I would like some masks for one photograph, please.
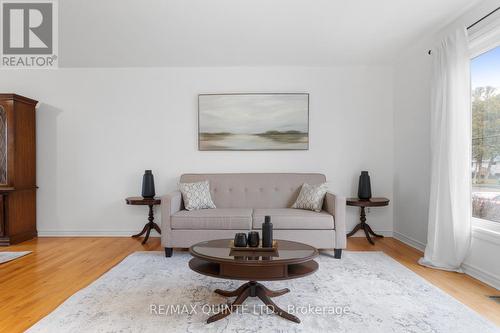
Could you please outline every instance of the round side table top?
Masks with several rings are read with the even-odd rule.
[[[135,197],[129,197],[125,199],[127,205],[160,205],[161,203],[161,199],[158,197],[153,198]]]
[[[347,198],[346,203],[346,204],[350,206],[365,207],[375,207],[386,206],[389,204],[390,200],[386,198],[382,197],[373,197],[373,198],[365,200],[357,198]]]

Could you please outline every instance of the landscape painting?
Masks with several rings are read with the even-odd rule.
[[[309,94],[303,93],[267,93],[263,94],[199,94],[199,150],[205,151],[224,150],[307,150],[309,142]]]

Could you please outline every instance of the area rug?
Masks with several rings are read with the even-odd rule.
[[[71,297],[54,311],[31,328],[28,332],[243,332],[405,332],[481,333],[498,332],[497,327],[397,262],[381,252],[346,252],[340,261],[325,253],[318,258],[320,267],[317,273],[301,279],[263,283],[272,289],[291,288],[291,293],[272,299],[279,305],[295,314],[303,321],[298,325],[264,311],[259,300],[252,298],[247,300],[242,310],[212,324],[205,324],[206,319],[219,309],[217,305],[225,304],[227,299],[214,293],[214,289],[234,289],[244,282],[206,277],[191,271],[187,264],[190,258],[188,253],[176,253],[170,258],[165,258],[163,252],[136,252],[125,259],[118,265],[86,288]]]
[[[20,251],[18,252],[0,252],[0,264],[14,260],[24,256],[32,252],[33,251]]]

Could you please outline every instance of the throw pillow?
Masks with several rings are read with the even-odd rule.
[[[190,211],[193,210],[213,208],[217,208],[216,207],[212,200],[209,188],[209,181],[199,181],[201,182],[189,183],[180,183],[179,188],[181,192],[184,203],[185,209]]]
[[[327,191],[327,184],[325,183],[318,185],[311,185],[304,183],[299,194],[298,198],[292,206],[292,208],[304,209],[319,212],[321,211],[323,205],[323,201]]]

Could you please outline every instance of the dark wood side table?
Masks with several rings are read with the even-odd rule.
[[[378,207],[387,206],[390,200],[386,198],[380,197],[378,198],[373,198],[366,200],[355,198],[348,198],[345,203],[349,206],[353,206],[360,207],[360,223],[356,225],[352,231],[346,235],[348,237],[354,235],[358,230],[362,229],[364,232],[368,241],[374,246],[374,243],[370,236],[370,234],[376,237],[384,238],[383,236],[375,233],[371,228],[366,222],[365,207]]]
[[[142,245],[146,243],[150,235],[151,230],[154,229],[161,234],[161,228],[154,222],[153,205],[161,205],[161,198],[153,198],[133,197],[129,197],[125,199],[125,200],[128,205],[145,205],[149,206],[149,210],[148,221],[141,232],[137,234],[132,236],[134,238],[139,237],[146,233],[146,235],[142,243]]]

